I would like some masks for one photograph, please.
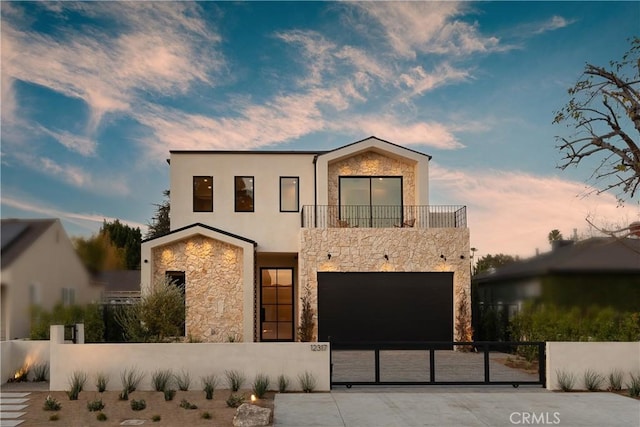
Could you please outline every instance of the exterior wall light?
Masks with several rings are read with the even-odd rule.
[[[389,256],[386,254],[385,253],[383,257],[387,262],[389,260]]]
[[[331,260],[332,255],[329,253],[327,255],[327,259],[330,260]]]
[[[446,263],[447,258],[442,254],[441,253],[440,258],[444,260]]]

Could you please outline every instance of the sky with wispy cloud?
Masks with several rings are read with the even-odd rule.
[[[591,195],[590,165],[560,172],[555,135],[570,135],[570,130],[552,123],[554,113],[568,101],[567,89],[577,81],[586,62],[601,65],[620,58],[629,46],[627,39],[637,34],[640,11],[638,2],[444,2],[1,2],[1,217],[60,217],[72,237],[97,232],[103,221],[116,219],[144,229],[169,185],[167,158],[171,149],[329,150],[373,135],[433,156],[430,180],[431,204],[467,204],[472,243],[480,255],[499,252],[523,256],[548,249],[547,233],[557,227],[565,236],[590,234],[586,218],[611,226],[640,219],[640,204],[634,199],[619,207],[614,194]]]

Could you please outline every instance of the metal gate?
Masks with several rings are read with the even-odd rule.
[[[488,342],[331,342],[330,370],[331,376],[331,386],[378,385],[510,385],[516,387],[523,385],[540,385],[545,388],[545,342]]]

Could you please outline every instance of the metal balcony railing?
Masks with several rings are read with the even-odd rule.
[[[390,228],[394,227],[423,228],[467,228],[466,213],[466,206],[452,205],[407,205],[403,206],[393,205],[347,205],[343,206],[333,205],[304,205],[302,211],[302,228]]]

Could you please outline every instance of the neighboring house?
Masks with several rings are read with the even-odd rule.
[[[30,334],[30,306],[35,305],[49,311],[58,303],[69,304],[84,304],[96,301],[100,298],[101,287],[91,283],[90,276],[76,252],[60,221],[56,219],[2,219],[1,224],[1,314],[0,329],[1,339],[27,338]]]
[[[532,301],[548,303],[566,307],[610,306],[623,311],[640,311],[640,238],[591,238],[580,242],[566,241],[553,242],[551,251],[523,261],[518,261],[500,268],[478,274],[472,279],[474,314],[474,322],[476,329],[481,328],[483,315],[490,311],[499,312],[504,323],[522,308],[523,302]]]
[[[372,137],[329,151],[170,151],[171,232],[167,235],[142,242],[142,293],[149,292],[153,284],[168,278],[185,287],[187,335],[206,342],[239,341],[296,341],[302,298],[307,296],[315,312],[316,329],[314,335],[318,340],[414,340],[451,341],[461,293],[470,294],[469,233],[464,206],[429,206],[429,163],[431,156]]]

